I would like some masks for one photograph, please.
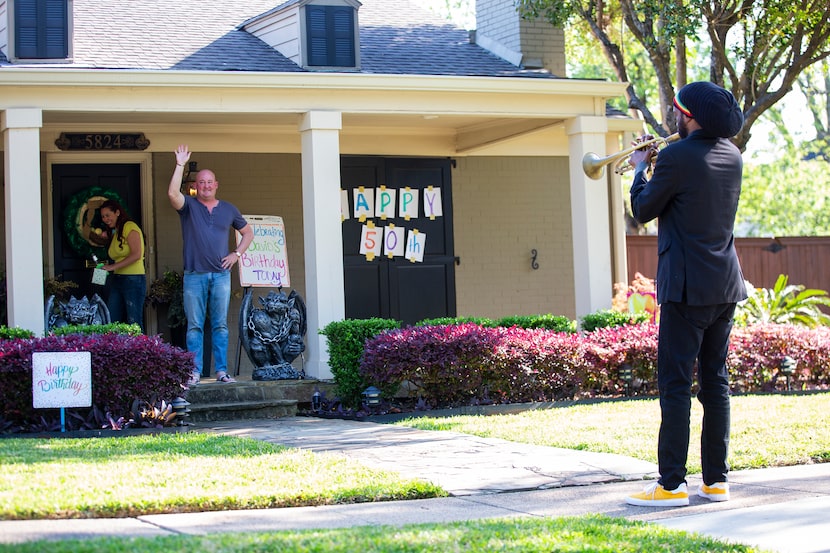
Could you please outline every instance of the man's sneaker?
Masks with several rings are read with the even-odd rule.
[[[666,490],[659,482],[655,482],[646,487],[644,491],[630,496],[626,498],[626,502],[631,505],[642,506],[668,507],[685,506],[689,505],[689,498],[686,484],[682,483],[675,490]]]
[[[701,484],[698,489],[698,496],[717,502],[726,501],[730,500],[729,487],[727,482],[718,482],[711,485]]]
[[[187,386],[190,388],[194,387],[199,384],[200,380],[200,375],[197,373],[192,373],[190,378],[188,381]]]
[[[226,383],[232,383],[236,382],[236,380],[228,375],[226,372],[218,372],[216,375],[216,380],[217,382]]]

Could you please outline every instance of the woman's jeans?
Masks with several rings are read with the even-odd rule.
[[[112,322],[133,323],[138,324],[144,333],[143,317],[144,303],[146,292],[146,275],[131,275],[109,274],[109,293],[107,305]]]
[[[210,319],[211,331],[212,354],[216,373],[227,372],[227,354],[229,334],[227,323],[231,286],[231,278],[230,271],[204,273],[185,271],[183,277],[184,309],[187,320],[186,344],[187,350],[194,353],[194,360],[197,374],[202,375],[204,334],[206,316]]]

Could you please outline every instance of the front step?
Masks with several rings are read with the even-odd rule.
[[[219,421],[289,417],[296,416],[297,410],[297,400],[284,400],[256,401],[247,401],[231,403],[205,404],[190,404],[190,416],[186,419],[193,423]]]
[[[208,422],[226,420],[239,420],[265,418],[275,418],[296,416],[298,404],[310,403],[311,397],[315,390],[326,392],[333,388],[331,383],[308,379],[299,380],[253,381],[244,380],[233,383],[220,383],[206,380],[187,392],[186,399],[190,404],[188,422]]]

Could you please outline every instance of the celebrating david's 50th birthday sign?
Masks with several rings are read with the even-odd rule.
[[[242,215],[252,228],[254,236],[253,241],[242,255],[239,261],[240,281],[243,286],[266,287],[290,287],[289,267],[288,269],[285,227],[282,218],[278,216]],[[237,245],[241,240],[241,235],[237,231],[236,235]]]
[[[423,199],[417,191],[408,187],[397,189],[388,189],[384,186],[375,189],[360,187],[352,190],[354,208],[350,212],[349,205],[348,190],[341,190],[341,217],[344,221],[352,216],[364,224],[361,233],[359,253],[369,261],[382,254],[390,258],[397,257],[404,257],[412,262],[422,262],[426,241],[426,234],[415,228],[396,227],[393,223],[380,227],[368,218],[378,219],[382,222],[397,217],[409,221],[418,217],[422,205],[424,216],[432,220],[443,215],[441,188],[430,186],[422,190]]]

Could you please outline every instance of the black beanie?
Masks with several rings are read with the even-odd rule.
[[[674,100],[675,107],[689,117],[695,119],[706,134],[717,137],[730,138],[734,136],[741,130],[744,120],[743,114],[732,93],[711,82],[705,81],[701,81],[688,84],[679,90]]]

